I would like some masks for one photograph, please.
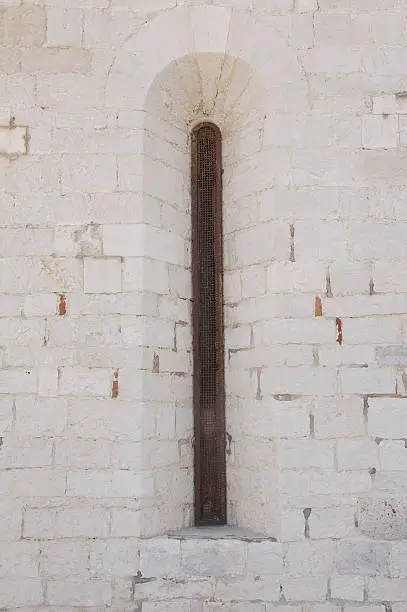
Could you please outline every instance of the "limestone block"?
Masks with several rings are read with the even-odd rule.
[[[288,544],[287,552],[285,558],[285,566],[287,574],[290,578],[294,576],[300,577],[303,576],[314,576],[312,575],[327,576],[332,571],[335,551],[335,545],[332,541],[322,542],[314,542],[305,541],[301,542],[294,542]]]
[[[16,541],[21,537],[22,515],[22,508],[20,503],[10,500],[0,502],[0,541]]]
[[[87,574],[89,565],[89,543],[81,541],[64,540],[66,541],[43,542],[40,563],[40,575],[46,577],[57,577],[82,576]]]
[[[142,258],[135,258],[131,257],[124,260],[123,269],[123,287],[124,291],[151,291],[160,294],[169,294],[169,272],[168,265],[164,262]]]
[[[380,577],[374,577],[369,580],[368,589],[368,598],[374,601],[380,600],[396,602],[404,602],[406,599],[407,579],[400,579]]]
[[[0,574],[1,578],[7,577],[22,578],[34,578],[38,576],[38,568],[40,552],[38,543],[32,542],[22,542],[12,543],[2,543],[0,546],[2,563],[1,561]]]
[[[295,0],[295,10],[301,13],[312,12],[318,8],[317,0]]]
[[[391,557],[390,555],[391,551],[390,544],[383,542],[374,542],[353,540],[355,541],[347,541],[339,542],[335,559],[335,563],[336,571],[340,574],[366,576],[386,576],[390,570]]]
[[[369,368],[367,369],[363,368],[359,370],[350,368],[352,369],[343,369],[340,374],[342,391],[346,394],[394,394],[396,386],[395,375],[393,371],[389,369]]]
[[[108,224],[103,226],[103,253],[107,256],[138,257],[146,257],[163,261],[176,265],[184,266],[185,256],[185,244],[184,239],[174,233],[156,228],[143,224],[127,224],[129,225],[118,224],[114,225]]]
[[[382,605],[375,605],[373,604],[369,605],[364,606],[357,605],[357,606],[350,605],[346,605],[344,609],[345,612],[385,612]],[[400,612],[402,612],[401,610],[400,608]]]
[[[122,342],[124,346],[131,346],[135,344],[142,346],[151,346],[165,348],[174,348],[174,321],[144,317],[137,317],[127,316],[122,318],[121,324]]]
[[[362,602],[364,599],[364,581],[363,577],[355,576],[332,576],[331,581],[331,594],[333,598],[341,600],[349,600]]]
[[[362,59],[361,50],[357,47],[351,47],[341,46],[336,40],[334,44],[319,44],[309,51],[304,58],[304,67],[307,72],[316,73],[334,73],[345,74],[361,71]]]
[[[111,513],[111,533],[112,537],[140,537],[141,533],[141,512],[136,510],[118,509],[113,509]]]
[[[241,284],[242,298],[254,297],[265,294],[266,289],[266,267],[262,266],[251,266],[242,270]]]
[[[404,501],[390,497],[386,498],[362,497],[358,503],[358,515],[359,527],[362,533],[373,539],[390,540],[404,539],[406,536],[407,524],[406,520],[407,510],[407,505]],[[371,546],[378,546],[377,543]]]
[[[375,318],[359,318],[347,319],[343,324],[344,342],[351,344],[367,344],[371,343],[378,344],[396,344],[401,341],[401,329],[399,317]]]
[[[25,317],[51,316],[56,313],[57,302],[55,294],[30,294],[32,295],[27,295],[24,301],[23,310]]]
[[[374,115],[370,116],[365,116],[363,120],[362,145],[366,149],[387,149],[397,147],[398,141],[398,117],[395,115],[387,115],[377,116]]]
[[[282,540],[286,542],[303,540],[304,536],[304,520],[303,509],[284,509],[281,518],[281,536]]]
[[[17,439],[14,437],[8,436],[3,445],[0,460],[0,469],[25,468],[32,468],[51,467],[52,459],[52,442],[48,439],[36,438],[28,440],[26,439]]]
[[[407,436],[407,424],[405,416],[406,412],[406,400],[403,398],[369,398],[368,431],[369,435],[376,437],[381,437],[393,439],[399,439]]]
[[[351,472],[330,473],[322,474],[316,472],[311,475],[311,481],[310,485],[312,493],[324,495],[330,495],[339,494],[343,495],[350,494],[362,494],[370,491],[372,485],[370,476],[368,472],[351,471]]]
[[[2,436],[6,433],[11,430],[12,423],[13,419],[13,401],[11,397],[3,397],[0,401],[0,436]]]
[[[29,473],[30,477],[28,480],[26,470],[14,469],[0,472],[0,484],[3,490],[11,491],[13,498],[26,497],[44,497],[63,496],[65,493],[65,483],[66,477],[64,472],[60,471],[42,468],[32,468]]]
[[[246,548],[245,543],[239,540],[230,539],[208,540],[204,540],[187,539],[181,541],[181,571],[186,575],[213,576],[236,575],[240,575],[244,574],[245,566],[245,556]]]
[[[246,573],[254,575],[263,575],[278,574],[282,572],[283,566],[283,553],[281,545],[279,543],[263,541],[264,542],[249,542],[247,546],[247,550]]]
[[[392,94],[385,94],[374,96],[372,100],[373,102],[373,114],[387,114],[389,115],[394,114],[398,114],[403,115],[407,114],[407,92],[402,91]]]
[[[335,394],[336,386],[336,372],[329,368],[322,368],[302,367],[296,368],[295,374],[288,368],[264,368],[262,379],[262,390],[265,396],[269,395],[284,394],[293,394],[330,396]]]
[[[110,369],[102,368],[71,368],[67,367],[62,369],[60,377],[59,394],[69,396],[102,397],[106,398],[111,396],[111,382],[112,374]]]
[[[332,322],[320,319],[311,320],[290,318],[291,319],[276,319],[264,322],[262,332],[262,339],[264,344],[281,344],[283,345],[292,343],[299,344],[327,344],[335,342],[335,330]]]
[[[59,606],[63,605],[70,606],[98,606],[109,605],[111,601],[111,583],[108,581],[97,580],[93,579],[85,582],[83,578],[79,579],[61,580],[50,581],[47,597],[48,601],[51,606]]]
[[[319,440],[302,440],[280,440],[277,446],[277,458],[278,466],[282,469],[300,469],[321,468],[329,470],[334,468],[334,448],[332,442]]]
[[[62,75],[38,75],[37,100],[39,104],[53,108],[63,108],[65,112],[78,112],[78,110],[91,109],[96,106],[100,105],[103,95],[103,82],[97,77],[78,74],[71,74],[67,73]],[[30,83],[22,83],[20,88],[24,85],[29,88]],[[31,79],[34,77],[26,76],[20,78]],[[29,92],[24,96],[27,98]],[[73,160],[71,163],[75,165]]]
[[[223,579],[217,581],[215,588],[215,598],[225,602],[239,600],[243,601],[264,600],[271,602],[278,601],[280,589],[279,580],[278,576],[269,576],[266,578],[254,577]]]
[[[324,293],[326,277],[326,270],[322,263],[313,263],[312,265],[308,263],[285,263],[275,262],[268,267],[267,284],[268,290],[272,293],[298,293],[296,292],[319,294]]]
[[[101,439],[97,440],[89,438],[75,438],[71,437],[64,439],[58,439],[56,443],[55,454],[55,465],[69,469],[103,469],[110,467],[110,454],[111,446],[109,441]]]
[[[398,44],[394,44],[392,40],[387,40],[385,44],[377,44],[372,47],[368,47],[364,50],[363,57],[363,67],[366,72],[371,73],[376,73],[384,75],[392,75],[403,74],[403,67],[406,61],[406,51],[403,45]]]
[[[22,71],[27,73],[38,72],[43,74],[80,73],[84,74],[89,71],[91,64],[91,56],[88,50],[74,48],[39,48],[37,49],[32,49],[22,52],[21,61]]]
[[[375,352],[376,359],[379,366],[387,366],[391,365],[398,366],[407,366],[407,345],[394,345],[390,346],[376,347]]]
[[[84,289],[85,293],[120,293],[122,289],[121,270],[121,260],[112,258],[108,259],[94,259],[86,258],[84,261]]]
[[[266,0],[253,0],[253,7],[256,12],[279,12],[292,11],[294,4],[294,0],[270,0],[269,2]]]
[[[0,393],[4,394],[9,393],[15,394],[22,393],[32,394],[37,392],[38,384],[38,372],[34,369],[12,368],[5,370],[7,369],[0,370]]]
[[[391,547],[392,551],[392,576],[399,578],[403,578],[407,577],[406,550],[406,542],[394,542]]]
[[[37,399],[33,397],[25,397],[21,396],[16,399],[16,428],[20,436],[30,436],[34,437],[60,435],[64,430],[67,425],[67,402],[62,399]],[[35,419],[32,418],[35,413]]]
[[[52,320],[47,328],[49,345],[50,347],[67,346],[79,348],[82,347],[104,347],[118,344],[120,340],[120,315],[104,315],[104,312],[97,315],[79,316],[72,313],[72,317],[59,317]]]
[[[82,286],[83,280],[83,273],[81,261],[67,258],[62,259],[48,258],[28,258],[20,257],[18,258],[4,258],[0,259],[0,290],[5,292],[16,293],[24,293],[48,291],[62,292],[69,291]]]
[[[369,288],[370,274],[368,265],[364,263],[335,262],[330,265],[331,287],[334,295],[351,295],[359,293],[369,293]]]
[[[316,602],[325,600],[327,584],[327,579],[322,576],[304,578],[292,577],[288,576],[282,580],[283,591],[285,598],[288,602],[293,601],[309,601]]]
[[[310,537],[314,540],[330,538],[340,539],[354,537],[356,533],[354,522],[354,507],[350,505],[343,505],[338,507],[318,508],[313,508],[309,517],[309,531]]]
[[[140,570],[143,577],[177,576],[180,572],[181,552],[181,547],[180,540],[161,537],[163,538],[154,538],[142,541],[140,545]]]
[[[12,156],[17,155],[26,155],[28,149],[27,145],[28,141],[27,131],[27,127],[0,127],[0,155]]]
[[[82,41],[82,15],[80,10],[76,9],[60,9],[56,8],[48,8],[47,13],[47,20],[46,43],[49,47],[68,46],[80,46]]]
[[[194,48],[196,53],[219,53],[224,54],[226,49],[232,14],[231,10],[224,7],[212,7],[207,6],[203,7],[196,7],[190,10],[192,28],[194,37]]]
[[[42,580],[35,578],[26,578],[24,581],[24,588],[21,587],[21,580],[15,579],[2,580],[0,583],[0,600],[2,601],[2,605],[17,609],[26,606],[42,606],[44,601],[43,597]]]
[[[184,602],[178,599],[178,600],[172,602],[166,600],[165,605],[167,612],[192,612],[191,605],[195,604],[189,600]],[[143,607],[145,608],[145,612],[163,612],[163,602],[148,602],[143,602]],[[212,610],[212,608],[208,608],[208,610]],[[199,605],[198,603],[194,605]]]
[[[110,155],[90,155],[82,157],[71,155],[64,155],[62,159],[62,194],[81,191],[90,192],[110,192],[114,190],[116,186],[116,160],[114,156]]]
[[[92,223],[84,226],[67,225],[59,225],[55,228],[54,245],[54,253],[59,256],[65,257],[74,256],[82,256],[97,257],[102,255],[102,227],[96,224]]]
[[[285,224],[276,221],[265,224],[237,233],[236,238],[236,256],[238,265],[243,266],[274,260],[287,260],[289,255],[289,229]]]
[[[37,319],[33,319],[26,321],[21,318],[8,318],[6,317],[0,320],[0,331],[3,341],[6,345],[10,344],[14,344],[18,346],[28,346],[34,349],[38,350],[43,344],[45,333],[45,328],[44,321]]]
[[[407,470],[407,450],[403,440],[384,440],[379,444],[380,454],[380,464],[383,470],[390,471],[403,471]]]
[[[107,537],[109,528],[109,512],[101,506],[87,504],[82,507],[71,507],[61,508],[57,514],[54,527],[55,533],[54,538],[70,538]],[[40,530],[35,528],[35,517],[32,517],[31,526],[31,531],[37,532]],[[46,520],[47,509],[43,509],[35,511],[41,516],[41,513],[45,514],[44,519]],[[39,525],[42,525],[40,520]]]
[[[116,577],[133,575],[137,575],[140,567],[139,540],[132,538],[124,539],[113,539],[106,541],[96,541],[90,544],[89,564],[91,574],[95,577],[105,578],[106,575]]]
[[[151,408],[147,411],[143,403],[135,406],[133,401],[128,402],[117,400],[87,400],[85,406],[83,401],[72,398],[69,403],[69,419],[71,432],[79,437],[102,437],[108,439],[129,439],[133,441],[141,440],[145,437],[154,437],[155,425],[155,415]]]
[[[46,23],[45,8],[35,5],[25,5],[23,6],[14,6],[6,9],[2,16],[3,36],[3,43],[7,46],[15,46],[30,47],[41,46],[45,40]]]
[[[67,479],[67,496],[77,496],[102,498],[119,497],[148,497],[152,495],[153,487],[152,477],[149,474],[137,473],[125,470],[107,471],[87,471],[76,471],[68,472]]]
[[[356,470],[363,469],[367,470],[378,465],[379,457],[379,447],[373,440],[365,438],[361,438],[359,439],[342,439],[338,440],[336,450],[339,470]]]
[[[334,365],[341,366],[352,366],[367,367],[367,366],[375,363],[374,355],[375,353],[374,347],[366,345],[360,346],[353,345],[349,346],[340,346],[337,344],[334,346],[322,346],[319,350],[319,361],[320,365],[326,365],[330,366]]]

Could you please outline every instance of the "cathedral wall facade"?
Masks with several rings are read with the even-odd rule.
[[[0,608],[8,611],[227,612],[407,612],[407,3],[402,0],[31,0],[0,0]],[[214,122],[222,132],[226,424],[228,527],[194,530],[191,280],[191,130],[202,121]]]

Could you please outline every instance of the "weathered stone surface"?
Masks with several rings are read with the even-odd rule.
[[[360,531],[364,534],[374,539],[383,540],[398,540],[407,538],[407,503],[406,501],[390,497],[386,499],[378,498],[370,498],[360,499],[358,503],[358,518]]]

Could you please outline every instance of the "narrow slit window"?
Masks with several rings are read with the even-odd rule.
[[[210,123],[202,123],[192,131],[191,187],[192,199],[192,265],[193,287],[193,357],[195,448],[195,525],[225,524],[227,520],[226,511],[226,463],[225,442],[226,438],[225,419],[223,312],[222,211],[222,145],[220,129]]]

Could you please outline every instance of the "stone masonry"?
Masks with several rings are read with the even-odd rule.
[[[0,610],[12,612],[407,612],[407,0],[0,0]],[[229,527],[213,531],[193,529],[193,428],[191,372],[190,171],[190,130],[201,120],[215,121],[223,135],[224,261]]]

